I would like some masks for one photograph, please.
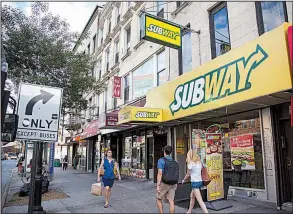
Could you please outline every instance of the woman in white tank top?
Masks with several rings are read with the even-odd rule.
[[[191,213],[193,208],[195,204],[195,197],[199,203],[200,206],[204,213],[208,213],[208,211],[204,202],[201,195],[200,188],[204,186],[203,185],[201,174],[202,166],[202,162],[201,162],[196,149],[189,150],[187,154],[187,158],[186,160],[188,169],[185,177],[182,182],[182,185],[189,176],[191,179],[191,184],[192,190],[190,196],[190,202],[189,209],[186,213]]]

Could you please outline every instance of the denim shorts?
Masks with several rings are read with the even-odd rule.
[[[191,188],[194,189],[199,189],[203,187],[203,182],[201,181],[197,182],[191,182]]]

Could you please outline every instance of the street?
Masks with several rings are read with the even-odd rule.
[[[2,173],[1,180],[2,190],[2,194],[4,193],[5,187],[7,183],[11,173],[12,169],[16,168],[17,161],[15,160],[2,160]]]

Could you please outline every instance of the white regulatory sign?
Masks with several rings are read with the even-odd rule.
[[[20,86],[18,104],[18,110],[19,120],[17,134],[16,138],[18,139],[36,141],[51,141],[58,142],[58,133],[60,113],[62,96],[62,89],[39,85],[27,84],[22,83]]]

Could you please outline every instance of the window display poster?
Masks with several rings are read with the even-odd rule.
[[[222,143],[221,138],[222,134],[218,133],[206,133],[206,141],[207,145],[206,154],[206,167],[207,165],[208,172],[211,178],[211,182],[207,187],[207,197],[208,201],[212,201],[224,198],[223,169],[222,147]]]
[[[177,138],[176,147],[176,153],[179,154],[185,154],[185,152],[184,149],[185,151],[184,144],[184,139],[182,138]]]
[[[245,134],[247,135],[242,135],[230,138],[231,156],[232,169],[237,170],[255,170],[255,163],[254,150],[253,135],[251,134]]]

